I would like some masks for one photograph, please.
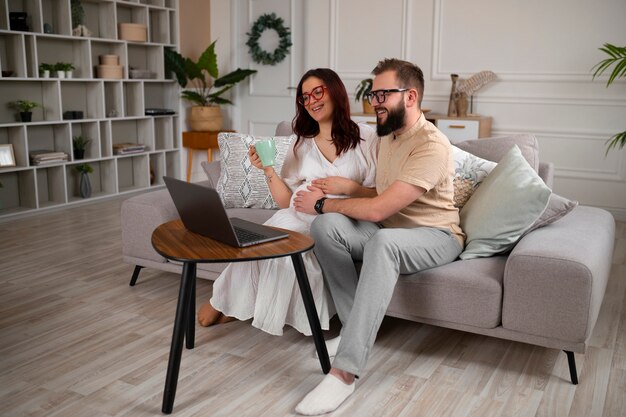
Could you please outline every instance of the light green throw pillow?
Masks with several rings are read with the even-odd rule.
[[[460,255],[460,259],[470,259],[490,256],[511,249],[526,230],[530,228],[546,209],[550,197],[551,191],[524,158],[516,144],[499,162],[474,193],[462,209],[460,213],[460,224],[467,237],[465,250]]]

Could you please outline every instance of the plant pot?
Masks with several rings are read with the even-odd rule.
[[[56,71],[56,74],[57,78],[62,79],[66,78],[65,77],[65,71]]]
[[[85,154],[85,150],[83,149],[74,149],[73,152],[74,160],[78,160],[83,159]]]
[[[190,111],[189,120],[190,127],[192,131],[218,131],[222,130],[223,124],[223,119],[220,106],[215,105],[208,106],[193,106]]]
[[[74,78],[73,77],[73,71],[71,70],[69,71],[65,71],[65,78],[70,79]]]
[[[363,109],[363,113],[368,114],[374,114],[375,112],[373,108],[370,103],[366,100],[363,100],[362,103]]]
[[[20,120],[23,122],[31,122],[32,120],[32,112],[20,112]]]
[[[40,72],[42,73],[41,74],[42,78],[50,78],[50,71],[48,70],[44,70]]]
[[[80,176],[79,193],[82,198],[87,198],[91,197],[92,190],[88,173],[84,172],[80,172]]]

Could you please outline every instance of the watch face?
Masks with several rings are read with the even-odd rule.
[[[319,214],[323,214],[322,210],[324,204],[325,198],[324,198],[317,200],[317,201],[314,206],[315,211]]]

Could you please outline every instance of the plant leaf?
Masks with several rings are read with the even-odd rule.
[[[207,104],[208,102],[207,98],[201,94],[195,91],[189,90],[184,90],[184,91],[180,93],[182,98],[198,104],[203,106]]]
[[[165,69],[174,73],[178,83],[181,87],[185,87],[188,81],[185,70],[185,60],[179,53],[172,49],[166,48],[164,51],[165,65]]]
[[[618,133],[611,137],[606,143],[607,143],[607,147],[605,155],[608,155],[609,151],[614,148],[621,149],[626,145],[626,131],[625,131]]]
[[[216,41],[212,42],[200,56],[197,63],[199,68],[207,71],[211,77],[216,78],[218,77],[218,73],[217,58],[215,51],[215,45]]]
[[[239,68],[226,75],[215,80],[214,85],[216,87],[220,87],[225,86],[230,84],[234,84],[241,81],[247,77],[257,72],[256,70],[244,69]]]
[[[229,100],[222,97],[215,97],[211,99],[211,102],[217,104],[233,104],[233,102]]]

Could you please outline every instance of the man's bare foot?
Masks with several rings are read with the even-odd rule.
[[[221,312],[215,309],[210,303],[205,303],[207,304],[202,305],[199,310],[197,315],[199,324],[204,327],[210,326],[216,323],[223,316]]]

